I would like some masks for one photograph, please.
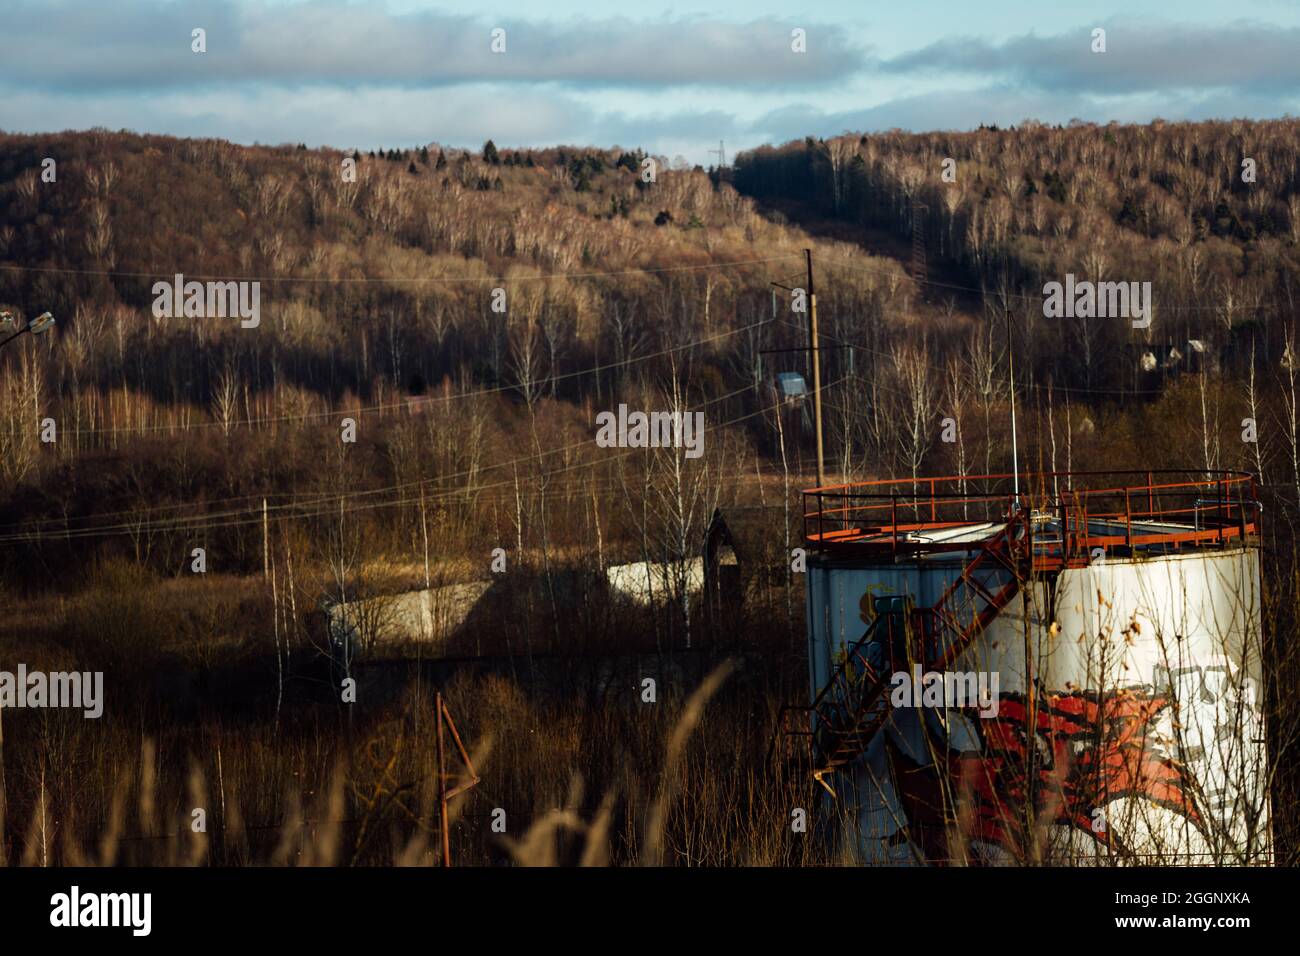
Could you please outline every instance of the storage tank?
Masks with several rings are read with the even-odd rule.
[[[803,708],[815,777],[822,785],[826,833],[846,859],[868,864],[1256,864],[1270,861],[1270,841],[1262,692],[1259,509],[1252,477],[1236,473],[1141,472],[1007,475],[886,481],[805,491],[808,651],[812,704]]]

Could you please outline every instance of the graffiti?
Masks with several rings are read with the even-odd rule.
[[[1201,830],[1204,826],[1194,781],[1184,765],[1170,757],[1155,730],[1159,716],[1172,705],[1169,695],[1151,693],[1150,688],[1129,688],[1103,693],[1044,694],[1035,700],[1032,743],[1028,736],[1030,706],[1021,693],[1004,695],[996,719],[973,721],[982,743],[982,753],[949,754],[949,779],[956,792],[968,794],[972,805],[971,838],[1000,844],[1010,849],[1027,845],[1025,807],[1033,806],[1036,825],[1053,824],[1074,827],[1102,843],[1122,850],[1111,828],[1094,827],[1096,809],[1122,797],[1139,797],[1180,814]]]
[[[1260,825],[1264,796],[1257,784],[1263,726],[1257,683],[1224,657],[1212,655],[1208,662],[1182,668],[1156,667],[1153,683],[1104,691],[1049,692],[1041,688],[1031,701],[1021,693],[1001,694],[997,716],[984,720],[971,708],[930,709],[924,725],[940,730],[926,758],[901,738],[887,742],[887,750],[909,837],[925,859],[938,863],[955,856],[949,842],[956,833],[967,843],[999,848],[1017,860],[1044,852],[1051,827],[1063,827],[1121,855],[1139,852],[1141,834],[1132,827],[1133,800],[1160,810],[1183,822],[1210,845],[1232,834],[1235,840]],[[1121,813],[1111,806],[1118,800],[1128,804]],[[1139,844],[1125,845],[1132,836]]]

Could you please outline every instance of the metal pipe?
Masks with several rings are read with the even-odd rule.
[[[1127,488],[1125,491],[1125,507],[1126,529],[1126,544],[1131,554],[1132,546],[1131,517],[1130,492]]]
[[[898,550],[897,531],[898,522],[897,519],[897,494],[891,496],[891,536],[893,551],[896,555]]]
[[[447,780],[443,726],[444,705],[442,696],[440,692],[435,695],[436,723],[436,753],[438,766],[439,784],[440,822],[443,864],[444,867],[451,867],[451,861],[449,839],[448,806]]]

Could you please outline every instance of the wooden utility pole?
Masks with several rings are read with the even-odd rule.
[[[1009,394],[1013,460],[1013,488],[1015,504],[1019,508],[1018,444],[1017,439],[1014,371],[1014,346],[1011,329],[1011,318],[1009,309],[1004,300],[1004,311],[1006,332],[1008,367],[1008,388]]]
[[[811,248],[805,250],[806,262],[809,326],[809,347],[811,355],[812,381],[817,460],[817,487],[824,487],[826,483],[824,465],[824,450],[821,391],[819,336]]]
[[[269,532],[268,509],[267,499],[264,497],[262,504],[262,518],[263,542],[264,564],[264,578],[269,578],[270,574],[269,563]]]
[[[811,248],[805,248],[806,282],[802,290],[774,281],[769,284],[796,295],[802,291],[806,295],[805,304],[809,323],[808,334],[809,340],[807,348],[785,348],[761,350],[761,354],[780,352],[809,352],[811,371],[817,458],[817,483],[820,488],[826,485],[824,461],[824,443],[822,417],[820,360],[820,347]],[[775,319],[775,299],[773,299],[773,311]]]

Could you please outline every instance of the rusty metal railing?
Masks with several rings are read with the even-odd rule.
[[[1229,547],[1259,532],[1260,507],[1255,477],[1243,472],[1165,471],[1139,471],[1030,473],[1020,476],[1020,494],[1012,492],[1013,474],[1004,474],[896,479],[815,488],[804,492],[804,536],[811,548],[902,553],[971,549],[971,539],[945,540],[945,534],[1005,522],[1006,516],[1025,509],[1044,525],[1044,533],[1035,535],[1035,555],[1066,563],[1086,562],[1094,550],[1159,546]]]

